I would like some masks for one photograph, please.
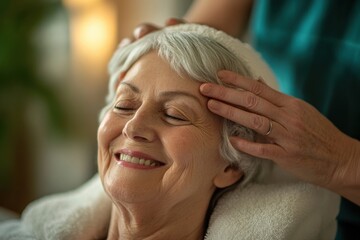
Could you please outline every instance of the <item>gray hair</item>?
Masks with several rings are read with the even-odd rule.
[[[115,97],[115,87],[121,73],[129,70],[134,63],[142,56],[152,51],[156,51],[158,55],[167,61],[173,69],[181,76],[187,76],[195,80],[203,83],[207,82],[225,85],[217,78],[217,71],[224,69],[229,70],[240,74],[244,76],[250,76],[249,72],[235,55],[222,45],[215,40],[197,33],[174,31],[158,31],[147,35],[131,44],[116,50],[109,64],[109,70],[110,78],[108,95],[106,99],[107,104],[102,110],[100,114],[100,121],[111,107]],[[229,140],[229,136],[237,136],[251,141],[255,141],[255,132],[250,129],[224,118],[221,140],[220,153],[223,158],[229,161],[232,166],[239,168],[244,172],[244,176],[239,184],[243,185],[253,178],[259,169],[260,159],[254,157],[241,152],[235,149],[231,144]]]

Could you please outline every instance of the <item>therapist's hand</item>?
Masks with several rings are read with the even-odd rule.
[[[120,42],[119,47],[122,47],[127,45],[137,40],[150,33],[161,29],[164,27],[166,27],[183,23],[185,23],[185,20],[173,18],[169,18],[165,23],[165,26],[161,27],[150,23],[143,23],[138,25],[134,30],[131,37],[129,38],[125,38]]]
[[[209,110],[219,115],[252,129],[264,137],[265,143],[250,142],[236,136],[230,139],[234,147],[241,151],[254,156],[271,160],[287,171],[301,179],[329,189],[360,205],[360,142],[347,136],[340,131],[326,118],[311,105],[299,99],[281,93],[269,87],[263,82],[245,78],[229,71],[219,71],[218,76],[224,83],[236,86],[244,90],[237,90],[209,83],[202,84],[200,88],[201,93],[210,98],[208,105]]]

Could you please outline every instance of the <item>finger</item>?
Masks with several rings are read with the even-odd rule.
[[[270,122],[270,119],[267,117],[246,111],[211,98],[208,102],[208,107],[210,111],[225,118],[244,126],[253,130],[260,134],[265,135],[270,131],[269,137],[274,138],[274,136],[279,137],[283,136],[282,130],[283,128],[281,125],[274,121]]]
[[[129,38],[126,38],[122,39],[118,46],[120,48],[124,47],[130,44],[131,42],[132,44],[132,40]]]
[[[230,104],[233,105],[239,106],[246,109],[251,112],[256,113],[267,116],[271,118],[276,120],[282,117],[282,113],[279,108],[266,100],[248,91],[243,91],[225,87],[226,86],[222,86],[215,84],[209,83],[205,83],[200,86],[201,93],[208,97],[217,99]]]
[[[183,19],[171,18],[170,18],[166,20],[165,25],[167,26],[171,26],[185,23],[187,22]]]
[[[266,85],[269,86],[260,75],[259,79],[257,79],[258,82]]]
[[[265,84],[262,84],[261,82],[241,76],[233,72],[225,70],[223,70],[218,72],[218,78],[225,83],[233,85],[241,88],[247,91],[249,91],[269,101],[278,106],[284,106],[282,105],[287,102],[288,96],[273,89]]]
[[[259,158],[268,159],[277,162],[281,159],[284,151],[282,147],[276,144],[262,143],[253,142],[243,139],[239,137],[234,137],[234,136],[229,139],[231,143],[234,148],[240,151]]]
[[[157,26],[152,24],[146,23],[144,23],[139,25],[134,29],[133,34],[133,35],[136,40],[139,39],[147,34],[151,32],[156,31],[160,29],[161,28]]]

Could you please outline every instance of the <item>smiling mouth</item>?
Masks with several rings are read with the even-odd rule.
[[[142,166],[154,167],[158,167],[163,165],[165,164],[158,161],[146,159],[134,157],[126,154],[120,153],[116,153],[115,156],[116,160],[130,163]]]

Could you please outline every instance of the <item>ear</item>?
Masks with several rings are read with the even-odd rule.
[[[224,188],[229,186],[237,182],[244,174],[242,170],[236,167],[229,165],[227,165],[214,179],[214,185],[219,188]]]

